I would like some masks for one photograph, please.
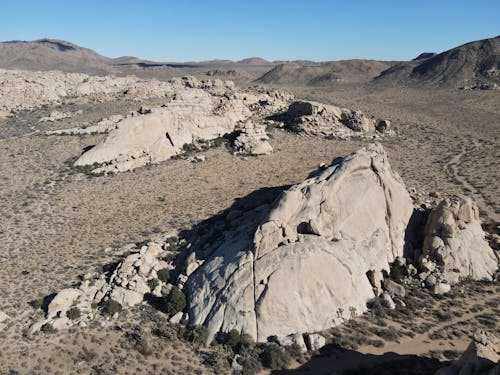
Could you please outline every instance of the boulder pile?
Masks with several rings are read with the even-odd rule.
[[[290,104],[287,112],[282,116],[286,127],[295,132],[301,132],[310,135],[319,135],[343,139],[355,136],[360,136],[373,135],[391,132],[390,122],[386,120],[376,120],[365,115],[360,111],[347,109],[325,104],[309,101],[295,101]]]
[[[237,153],[251,155],[255,156],[260,155],[267,155],[273,153],[273,149],[268,141],[269,137],[266,132],[266,125],[255,123],[250,120],[246,120],[242,126],[238,127],[236,131],[238,135],[235,140],[234,145]]]
[[[491,280],[498,267],[498,259],[486,240],[479,218],[479,210],[470,197],[458,196],[453,196],[443,200],[430,212],[425,229],[423,247],[419,260],[420,278],[437,291],[444,289],[449,291],[449,286],[457,283],[462,279],[469,278],[475,280]]]
[[[98,312],[111,301],[120,309],[137,305],[143,302],[146,294],[158,297],[166,297],[173,286],[170,282],[170,272],[174,267],[172,261],[175,257],[179,242],[175,236],[164,235],[144,245],[128,244],[119,250],[129,254],[108,272],[88,274],[83,276],[83,280],[79,287],[63,289],[54,296],[48,302],[44,317],[33,324],[30,329],[32,333],[36,332],[46,325],[59,330],[66,329],[74,325],[85,326],[90,321],[95,319],[99,316]],[[118,310],[110,315],[118,315]]]

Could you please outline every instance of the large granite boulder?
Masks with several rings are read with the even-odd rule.
[[[185,144],[190,144],[197,140],[211,140],[233,131],[238,121],[243,121],[252,114],[240,99],[228,99],[221,103],[220,98],[214,96],[205,90],[194,88],[177,88],[176,98],[165,106],[153,109],[146,114],[125,118],[97,145],[86,152],[75,162],[74,166],[99,165],[95,172],[115,171],[119,172],[128,170],[148,164],[161,162],[181,152]]]
[[[283,337],[294,334],[319,331],[336,325],[366,310],[366,302],[376,296],[367,275],[368,271],[389,270],[389,263],[403,254],[404,233],[413,209],[411,200],[400,177],[392,170],[381,145],[372,145],[333,163],[310,178],[284,192],[271,208],[267,206],[256,208],[264,216],[253,223],[250,214],[242,216],[236,230],[223,232],[223,241],[212,248],[203,250],[204,262],[187,280],[186,287],[189,303],[190,323],[207,325],[211,337],[219,331],[239,330],[262,342],[272,335]]]
[[[493,275],[498,268],[498,261],[493,251],[489,246],[479,220],[479,210],[470,197],[458,196],[444,199],[430,214],[426,226],[422,254],[420,258],[420,265],[427,268],[434,263],[443,275],[456,275],[454,283],[461,278],[471,278],[475,280],[491,280]],[[453,279],[448,276],[449,282]]]

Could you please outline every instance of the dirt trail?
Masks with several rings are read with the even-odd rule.
[[[450,160],[446,163],[444,168],[446,173],[457,183],[463,187],[468,192],[472,195],[481,212],[485,214],[491,220],[499,221],[500,217],[491,206],[488,204],[486,199],[482,193],[463,176],[459,172],[462,158],[468,151],[465,146],[462,145],[459,153],[450,158]],[[477,149],[481,146],[476,139],[472,139],[472,143],[473,149]]]

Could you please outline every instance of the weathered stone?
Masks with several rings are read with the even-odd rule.
[[[381,301],[382,305],[392,310],[393,308],[394,310],[396,306],[390,294],[386,291],[384,291],[381,296]]]
[[[186,285],[191,323],[208,327],[210,340],[217,331],[227,332],[235,328],[261,342],[273,335],[280,337],[323,330],[338,324],[351,317],[349,311],[366,312],[366,302],[376,296],[366,274],[370,270],[389,270],[389,264],[397,257],[403,255],[404,236],[407,224],[413,211],[411,200],[399,176],[391,170],[384,151],[380,145],[373,145],[334,163],[311,178],[285,191],[272,208],[245,215],[246,220],[231,232],[225,233],[223,243],[204,251],[208,256],[204,263],[188,280]]]
[[[78,299],[82,296],[82,292],[80,290],[71,288],[67,288],[60,291],[52,300],[49,304],[47,310],[47,318],[51,318],[55,316],[60,312],[64,312],[68,310],[72,305],[76,303]]]
[[[0,311],[0,323],[2,323],[9,319],[9,316],[5,313],[2,311]]]
[[[304,339],[306,347],[311,351],[315,351],[318,350],[326,344],[326,340],[322,335],[315,333],[311,333],[313,334],[308,334],[304,335]]]
[[[448,293],[451,289],[451,286],[448,284],[440,282],[441,283],[437,283],[433,288],[433,293],[436,294],[440,295]]]
[[[395,296],[403,298],[405,297],[406,293],[405,287],[397,283],[390,279],[386,279],[385,281],[384,279],[384,288],[390,295],[394,297]]]
[[[498,268],[497,259],[485,238],[479,219],[479,211],[477,207],[469,197],[455,196],[443,200],[430,214],[426,225],[424,241],[420,264],[424,264],[423,260],[428,258],[439,266],[441,272],[457,272],[461,278],[469,277],[475,280],[491,280],[493,275]]]

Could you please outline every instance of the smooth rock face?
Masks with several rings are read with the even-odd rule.
[[[353,311],[360,313],[366,311],[366,302],[375,296],[372,286],[366,274],[370,270],[389,270],[389,263],[403,254],[404,233],[413,209],[411,200],[399,176],[392,171],[381,145],[372,145],[333,163],[314,177],[308,179],[285,192],[260,223],[240,224],[240,229],[226,235],[222,244],[207,251],[209,257],[186,282],[191,323],[207,325],[211,336],[220,331],[239,330],[262,342],[272,335],[283,337],[299,333],[316,332],[334,326],[351,317]]]
[[[477,207],[469,197],[455,196],[443,200],[430,214],[426,225],[423,252],[420,261],[421,266],[430,262],[435,263],[443,274],[449,274],[448,282],[457,281],[458,276],[462,278],[470,277],[475,280],[491,280],[493,275],[498,268],[498,261],[493,251],[489,246],[487,242],[479,220],[479,211]],[[459,274],[452,277],[451,273]]]

